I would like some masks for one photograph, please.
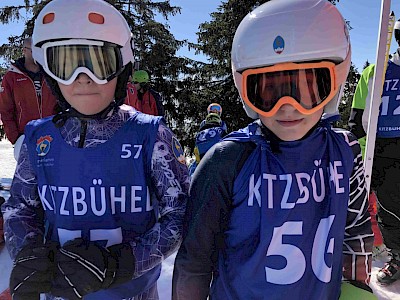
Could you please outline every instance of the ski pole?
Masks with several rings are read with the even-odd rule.
[[[372,167],[374,154],[377,126],[377,121],[379,113],[379,109],[385,76],[385,72],[387,65],[390,48],[391,39],[394,26],[395,17],[393,12],[389,15],[391,0],[382,0],[381,11],[381,18],[377,48],[377,55],[376,59],[375,70],[372,87],[372,94],[368,122],[365,156],[364,162],[365,176],[368,193],[369,196],[370,190],[372,171]]]

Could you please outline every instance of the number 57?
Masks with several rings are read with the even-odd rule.
[[[132,145],[130,144],[122,144],[122,150],[121,148],[122,155],[121,153],[121,158],[128,158],[132,156],[132,150],[131,152]],[[142,149],[142,145],[133,145],[133,148],[136,149],[136,154],[135,152],[134,159],[140,158],[139,157]]]

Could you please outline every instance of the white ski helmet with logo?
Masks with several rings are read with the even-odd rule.
[[[83,39],[107,42],[121,46],[121,51],[124,65],[134,61],[132,46],[132,34],[128,25],[125,19],[117,9],[110,4],[102,0],[88,0],[84,1],[78,0],[53,0],[41,10],[36,20],[32,37],[32,51],[33,57],[40,65],[44,65],[44,51],[39,47],[45,42],[69,39]]]
[[[242,98],[242,72],[247,69],[252,69],[274,65],[279,63],[298,62],[332,61],[336,64],[343,63],[347,65],[345,69],[347,73],[342,76],[338,83],[341,87],[342,92],[351,62],[351,52],[350,41],[347,26],[342,16],[335,6],[326,0],[271,0],[252,11],[242,20],[236,31],[233,42],[231,56],[232,71],[235,84],[242,99],[242,102],[248,116],[254,119],[258,119],[258,113],[251,109]],[[333,114],[337,113],[341,91],[324,107],[325,114]]]

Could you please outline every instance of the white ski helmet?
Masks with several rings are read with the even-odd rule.
[[[41,47],[45,42],[54,41],[59,41],[67,39],[82,39],[108,42],[120,46],[123,59],[123,66],[134,61],[132,46],[132,34],[125,19],[117,9],[110,4],[102,0],[53,0],[42,9],[36,19],[32,37],[33,45],[32,51],[33,57],[40,65],[44,66],[45,54]]]
[[[243,101],[242,72],[248,69],[254,69],[284,63],[291,63],[323,61],[330,61],[336,64],[342,64],[341,73],[336,76],[336,87],[338,91],[335,97],[324,106],[324,113],[333,114],[337,112],[341,92],[347,77],[351,62],[351,51],[349,35],[346,23],[336,7],[326,0],[271,0],[252,11],[242,20],[235,34],[232,46],[231,59],[232,69],[235,85],[241,97],[243,105],[248,116],[254,119],[258,119],[258,113]]]
[[[64,84],[71,84],[80,73],[85,73],[94,81],[99,84],[104,84],[116,77],[118,78],[113,102],[100,114],[102,118],[113,107],[121,105],[126,97],[126,85],[132,70],[132,65],[134,61],[132,33],[127,22],[123,16],[115,7],[103,0],[52,0],[41,10],[36,19],[32,37],[32,52],[34,60],[44,69],[47,83],[58,98],[62,111],[66,111],[70,106],[59,89],[57,82]],[[74,51],[74,47],[79,50]]]

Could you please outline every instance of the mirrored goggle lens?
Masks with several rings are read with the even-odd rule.
[[[80,67],[84,67],[88,69],[100,80],[105,80],[116,74],[122,67],[122,58],[120,50],[117,46],[109,45],[100,46],[92,45],[61,45],[47,48],[46,54],[47,56],[47,62],[51,62],[48,66],[49,70],[58,78],[62,80],[69,80],[73,75],[76,69]]]
[[[212,112],[219,112],[221,111],[221,107],[217,105],[212,105],[211,107],[210,105],[209,111]]]
[[[311,69],[289,70],[248,75],[246,82],[247,86],[247,96],[250,102],[257,108],[265,112],[271,111],[281,98],[287,96],[291,97],[297,101],[304,109],[311,109],[319,105],[325,101],[331,93],[332,88],[331,74],[329,68],[313,68]]]

